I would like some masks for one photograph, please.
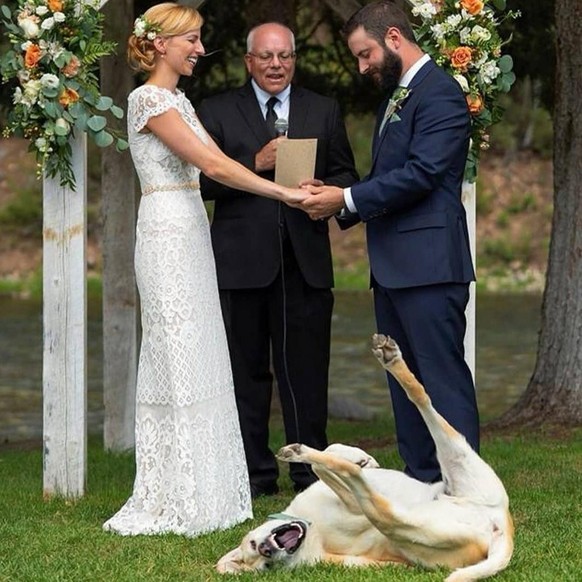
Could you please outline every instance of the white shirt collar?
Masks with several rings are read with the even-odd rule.
[[[404,74],[401,78],[399,82],[399,86],[408,87],[415,76],[425,63],[426,63],[432,58],[427,54],[425,54],[415,62]]]
[[[288,102],[292,85],[288,85],[283,91],[275,95],[272,95],[260,88],[253,78],[251,80],[251,84],[255,93],[258,102],[264,115],[266,113],[267,107],[266,103],[273,96],[278,98],[280,103],[275,107],[275,111],[279,113],[284,111],[288,112],[289,107]]]

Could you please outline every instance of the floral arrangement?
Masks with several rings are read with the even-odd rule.
[[[138,38],[146,38],[151,41],[153,41],[159,33],[161,31],[161,27],[158,25],[149,21],[143,14],[135,20],[134,25],[133,34]]]
[[[489,146],[488,128],[501,119],[503,111],[499,103],[500,94],[509,92],[516,75],[512,72],[513,61],[510,55],[502,53],[503,42],[498,31],[499,25],[508,18],[516,18],[521,14],[517,11],[508,11],[500,15],[506,8],[506,0],[407,0],[412,7],[412,14],[420,19],[420,23],[416,28],[417,41],[423,50],[456,79],[464,91],[472,118],[471,143],[465,173],[465,180],[475,182],[480,152]]]
[[[15,81],[15,88],[12,94],[13,106],[8,116],[8,124],[3,133],[4,138],[14,133],[30,140],[29,150],[35,153],[40,172],[52,178],[59,177],[61,185],[75,189],[75,178],[72,168],[70,139],[78,131],[87,133],[99,147],[105,147],[115,143],[120,152],[128,147],[127,142],[107,127],[107,119],[103,114],[108,111],[117,119],[123,118],[123,110],[115,105],[110,97],[100,96],[97,72],[100,58],[115,53],[115,43],[103,40],[102,15],[95,0],[19,0],[13,14],[5,4],[1,8],[1,16],[11,47],[0,59],[0,70],[4,81]]]

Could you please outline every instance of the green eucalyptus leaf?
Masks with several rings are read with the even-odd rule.
[[[504,73],[507,73],[511,71],[513,67],[513,60],[511,56],[506,54],[501,57],[498,62],[498,66],[500,70]]]
[[[89,117],[88,113],[82,112],[84,113],[79,114],[75,122],[75,127],[84,132],[87,130],[87,124]]]
[[[43,87],[42,92],[43,95],[47,98],[51,99],[56,97],[59,93],[59,88],[57,87]]]
[[[114,140],[113,136],[109,133],[105,131],[100,131],[94,135],[93,139],[97,146],[102,147],[106,147],[112,144]]]
[[[11,12],[9,8],[4,3],[1,7],[1,9],[3,16],[7,19],[11,19]]]
[[[504,74],[502,78],[504,83],[508,84],[510,87],[516,80],[516,76],[515,74],[512,70],[511,72]]]
[[[96,108],[101,111],[106,111],[110,109],[113,104],[113,100],[109,97],[105,96],[101,96],[98,101],[96,105]]]
[[[57,105],[56,102],[51,101],[47,101],[45,104],[44,110],[46,115],[50,118],[55,119],[60,116],[60,109]]]
[[[119,153],[120,152],[127,150],[129,146],[128,142],[124,139],[120,138],[118,138],[116,144],[116,149]]]
[[[124,113],[123,109],[117,106],[113,105],[111,108],[111,113],[118,119],[122,119],[124,115]]]
[[[95,132],[99,132],[105,128],[107,124],[106,118],[102,116],[91,116],[87,122],[88,127]]]
[[[493,4],[497,10],[502,11],[504,11],[506,7],[506,0],[493,0]]]
[[[54,59],[55,64],[59,69],[64,67],[67,64],[68,60],[65,52],[63,52]]]

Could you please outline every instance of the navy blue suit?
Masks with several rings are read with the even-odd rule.
[[[380,109],[373,142],[373,159],[369,176],[350,187],[358,215],[339,222],[345,228],[360,219],[365,222],[378,331],[392,336],[399,344],[412,371],[425,386],[435,406],[443,416],[465,436],[474,449],[479,449],[479,422],[472,376],[465,362],[463,342],[466,326],[464,312],[469,296],[469,284],[475,277],[470,252],[466,215],[461,200],[462,181],[469,143],[470,117],[464,96],[457,82],[431,60],[422,66],[409,85],[410,92],[399,110],[378,134],[386,103]],[[441,478],[433,442],[420,415],[389,375],[389,382],[396,423],[399,451],[406,464],[406,472],[428,483]]]

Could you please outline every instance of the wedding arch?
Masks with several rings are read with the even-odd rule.
[[[85,115],[75,78],[75,54],[66,50],[64,55],[51,56],[60,71],[70,69],[71,76],[65,73],[65,92],[50,75],[42,77],[36,90],[50,100],[58,100],[67,111],[51,125],[56,145],[64,146],[59,157],[32,132],[25,136],[37,139],[33,143],[44,164],[43,181],[43,493],[46,497],[57,495],[74,498],[84,495],[86,479],[87,449],[87,373],[86,216],[87,134],[101,146],[110,145],[116,138],[105,127],[105,119],[93,110],[109,111],[119,118],[121,110],[107,97],[98,96],[85,100],[93,113]],[[468,213],[473,259],[475,255],[475,179],[479,148],[486,145],[486,130],[499,114],[495,101],[498,93],[508,91],[515,77],[511,71],[511,59],[500,51],[501,41],[496,31],[498,21],[491,5],[504,10],[506,0],[406,0],[420,21],[420,41],[423,49],[443,66],[449,67],[467,95],[467,102],[474,116],[473,148],[468,168],[469,178],[463,189],[463,201]],[[66,18],[62,0],[29,0],[27,7],[36,6],[36,14],[29,14],[30,27],[24,31],[21,20],[10,31],[16,34],[26,33],[26,42],[19,46],[35,45],[34,40]],[[133,424],[128,403],[128,385],[134,376],[125,369],[125,380],[115,394],[116,402],[122,402],[124,413],[112,432],[124,432],[121,443],[130,443]],[[475,295],[473,289],[467,312],[466,356],[474,375],[475,333]],[[129,353],[136,353],[135,318],[125,318],[120,338],[130,337]],[[350,14],[360,6],[357,0],[327,3],[333,8]],[[100,10],[109,0],[77,0],[75,4],[79,10],[89,7]],[[27,46],[25,58],[40,61],[42,50],[35,53]],[[133,220],[130,205],[124,207],[121,222]],[[25,106],[30,95],[23,91],[19,105]],[[10,15],[7,8],[1,7],[5,25]],[[189,4],[199,6],[204,0],[190,0]],[[134,284],[130,278],[125,284],[126,290]],[[123,149],[123,140],[117,140],[118,149]],[[71,125],[81,130],[72,135]],[[108,358],[114,357],[116,350],[110,350]],[[66,163],[54,166],[55,160]]]

